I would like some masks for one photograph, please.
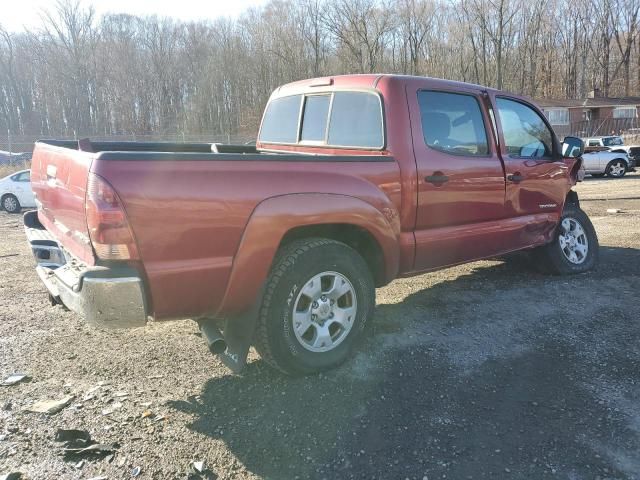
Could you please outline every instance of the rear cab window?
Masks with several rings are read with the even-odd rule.
[[[353,91],[335,91],[310,94],[302,94],[276,98],[270,101],[265,112],[258,141],[267,144],[310,145],[343,148],[370,149],[380,150],[385,146],[382,106],[380,97],[376,92]]]
[[[260,134],[260,138],[267,138],[274,143],[296,143],[298,134],[298,123],[301,105],[301,96],[292,96],[279,98],[271,102],[265,112]]]

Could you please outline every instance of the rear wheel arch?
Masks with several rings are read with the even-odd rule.
[[[348,358],[361,337],[375,308],[375,295],[374,282],[369,269],[361,255],[344,243],[324,238],[305,237],[284,244],[276,257],[265,286],[265,292],[257,319],[254,344],[258,352],[267,363],[287,374],[294,375],[314,373],[338,366]]]
[[[21,205],[19,200],[15,194],[8,192],[4,194],[3,194],[1,198],[0,199],[0,209],[5,210],[9,213],[13,213],[18,212],[21,210]],[[15,200],[17,207],[16,209],[11,211],[6,209],[4,203],[7,198],[11,198],[15,199]]]
[[[278,247],[278,252],[294,241],[310,238],[324,238],[330,240],[334,240],[345,244],[353,249],[363,258],[372,274],[376,287],[382,286],[386,284],[384,253],[380,245],[372,233],[362,227],[353,224],[339,223],[329,223],[325,224],[319,224],[303,225],[295,227],[286,232],[281,241]]]
[[[359,198],[340,194],[307,193],[277,196],[265,200],[256,207],[250,217],[235,255],[223,299],[215,316],[226,317],[240,314],[256,301],[274,263],[279,249],[292,241],[307,237],[325,238],[343,243],[352,248],[361,246],[359,253],[368,264],[376,285],[384,285],[396,277],[400,267],[400,223],[398,213],[387,199],[387,206],[377,207]]]

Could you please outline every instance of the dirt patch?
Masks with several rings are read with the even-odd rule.
[[[18,216],[0,213],[0,380],[14,372],[26,372],[31,378],[0,390],[0,475],[15,470],[32,479],[129,478],[139,466],[139,478],[320,478],[525,478],[638,478],[640,462],[640,388],[636,377],[640,366],[640,275],[640,175],[634,174],[620,180],[589,180],[578,186],[583,208],[591,215],[602,245],[600,266],[595,272],[574,277],[547,277],[532,270],[523,255],[505,261],[483,261],[393,283],[377,292],[378,310],[370,333],[351,362],[338,370],[319,376],[289,379],[268,368],[253,351],[245,374],[234,377],[208,351],[193,321],[157,324],[131,331],[104,332],[92,329],[74,314],[50,306],[36,275]],[[66,460],[55,437],[58,428],[87,430],[95,442],[115,446],[113,454],[88,457],[85,462]],[[70,404],[54,415],[27,412],[35,402],[73,397]],[[191,463],[205,461],[205,475],[196,475]]]

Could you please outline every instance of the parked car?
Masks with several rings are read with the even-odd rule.
[[[598,151],[602,149],[615,153],[624,153],[629,157],[626,161],[626,169],[624,173],[631,171],[635,171],[635,167],[639,165],[640,159],[640,145],[625,145],[622,137],[618,136],[600,136],[598,137],[590,137],[585,139],[585,152]],[[605,166],[605,171],[599,172],[603,175],[608,173]],[[617,171],[621,172],[620,168],[621,164],[617,164]],[[625,174],[619,174],[616,176],[622,176]]]
[[[0,207],[10,213],[16,213],[20,212],[22,208],[32,208],[36,206],[33,192],[31,186],[29,170],[23,170],[0,179]]]
[[[593,150],[591,151],[585,151],[583,155],[583,162],[586,173],[596,177],[601,177],[605,175],[614,178],[621,178],[630,170],[630,165],[634,164],[625,152],[613,152],[606,150]]]
[[[354,75],[300,81],[277,88],[267,104],[255,146],[235,146],[191,144],[43,141],[36,143],[32,166],[33,184],[40,209],[24,216],[26,232],[38,263],[37,270],[52,299],[85,316],[90,323],[102,327],[140,327],[150,319],[196,318],[210,349],[237,372],[243,366],[251,343],[268,363],[289,374],[303,374],[335,367],[347,358],[373,316],[376,288],[398,278],[520,250],[529,250],[540,267],[554,274],[582,273],[594,267],[598,258],[598,238],[573,189],[580,167],[583,141],[567,137],[562,147],[542,111],[526,98],[479,86],[430,78],[388,75]]]

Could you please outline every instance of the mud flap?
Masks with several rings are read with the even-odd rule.
[[[231,319],[226,319],[224,323],[223,335],[227,345],[226,351],[217,355],[220,359],[232,372],[238,374],[245,368],[247,355],[253,339],[258,317],[260,302],[256,302],[256,305],[246,312],[238,316]]]

